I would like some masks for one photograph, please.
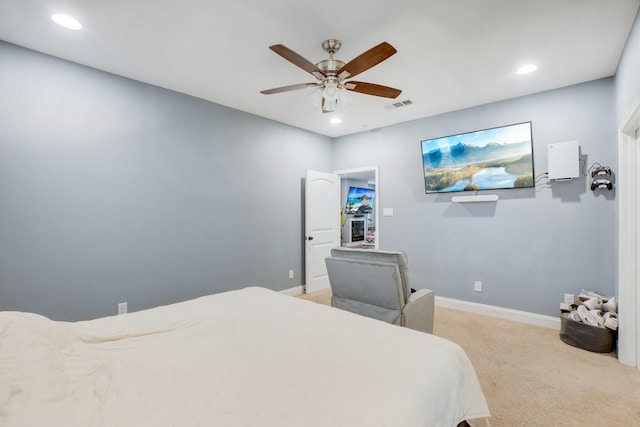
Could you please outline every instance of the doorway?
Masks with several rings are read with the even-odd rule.
[[[379,249],[380,234],[379,221],[379,199],[378,166],[362,168],[342,170],[334,172],[340,179],[341,234],[341,246],[368,249]]]
[[[365,239],[367,233],[374,233],[372,243],[368,248],[378,248],[379,235],[378,218],[379,205],[378,200],[378,167],[372,167],[346,170],[329,173],[307,170],[305,181],[305,218],[304,222],[305,244],[304,254],[305,276],[304,293],[310,293],[319,291],[330,287],[324,259],[329,255],[331,248],[341,246],[342,219],[347,217],[343,215],[338,216],[338,212],[346,208],[346,196],[340,195],[342,183],[348,188],[350,183],[358,183],[369,186],[375,190],[370,214],[367,219],[371,218],[371,226],[365,231],[366,224],[362,226],[362,230],[355,232],[362,233]]]

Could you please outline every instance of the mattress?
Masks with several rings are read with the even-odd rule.
[[[58,322],[33,313],[0,312],[0,425],[7,426],[334,426],[454,426],[464,420],[485,419],[490,415],[473,367],[463,350],[456,344],[436,336],[385,323],[262,288],[251,287],[123,315],[78,322]]]

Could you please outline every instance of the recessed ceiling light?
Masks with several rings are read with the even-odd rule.
[[[342,122],[342,119],[338,117],[334,117],[330,119],[330,123],[334,124],[338,124]]]
[[[522,66],[516,71],[516,74],[521,75],[525,75],[533,72],[537,70],[538,66],[531,64],[527,64]]]
[[[76,19],[68,15],[58,13],[51,15],[51,19],[56,23],[61,26],[71,30],[81,30],[82,26]]]

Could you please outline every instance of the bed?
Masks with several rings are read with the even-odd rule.
[[[455,426],[467,419],[471,425],[488,425],[489,412],[473,367],[463,350],[454,343],[429,334],[395,326],[258,287],[251,287],[118,316],[78,322],[58,322],[33,313],[0,312],[0,426],[13,426],[321,426]]]

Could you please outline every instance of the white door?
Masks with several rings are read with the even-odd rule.
[[[338,175],[307,170],[305,186],[305,249],[306,293],[316,292],[330,287],[325,262],[325,258],[330,255],[330,249],[340,246],[340,201],[339,190],[340,180]]]

